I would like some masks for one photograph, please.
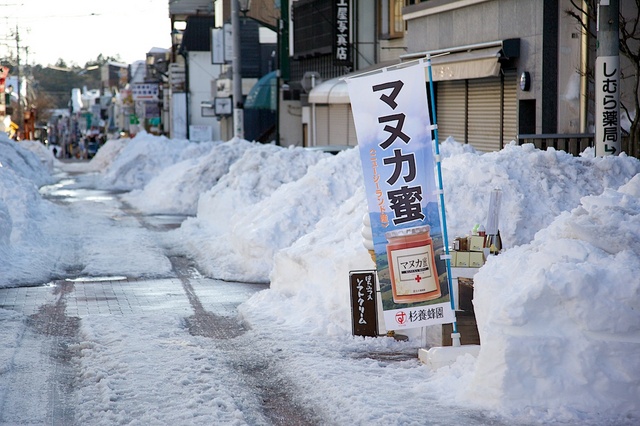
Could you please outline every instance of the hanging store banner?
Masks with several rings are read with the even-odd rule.
[[[455,322],[455,318],[450,302],[446,264],[440,257],[444,252],[442,228],[439,211],[432,139],[423,64],[361,76],[356,76],[347,80],[362,163],[375,252],[376,266],[384,313],[385,326],[389,331]]]
[[[620,72],[619,56],[600,56],[596,58],[595,75],[595,94],[596,100],[595,107],[596,111],[595,130],[595,144],[597,156],[616,155],[620,153],[621,147],[620,106],[619,100]]]
[[[345,66],[351,68],[353,64],[352,61],[351,48],[350,23],[351,17],[349,3],[350,0],[334,0],[333,5],[333,15],[334,19],[333,24],[333,64],[339,66]]]

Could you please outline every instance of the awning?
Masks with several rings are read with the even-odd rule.
[[[262,109],[276,111],[277,107],[277,71],[273,71],[260,78],[247,95],[244,105],[245,108],[250,109]]]
[[[308,97],[308,102],[315,104],[350,104],[350,99],[346,82],[341,78],[335,78],[322,82],[311,90]]]
[[[335,78],[322,82],[311,90],[309,94],[308,101],[309,103],[318,104],[349,104],[350,100],[347,85],[344,79],[354,75],[379,70],[390,66],[397,65],[400,61],[389,61],[376,64],[372,66]]]
[[[478,49],[472,49],[439,55],[432,58],[432,76],[434,81],[470,79],[499,76],[501,67],[499,60],[503,55],[503,45],[495,45],[490,47]],[[346,104],[350,103],[347,85],[344,79],[348,75],[328,80],[320,84],[311,90],[308,101],[313,104]],[[425,81],[428,81],[428,71],[425,66]],[[351,74],[359,74],[368,70],[360,70]],[[407,59],[417,59],[420,54],[416,54],[416,57]],[[371,68],[385,68],[381,64],[380,66]],[[425,53],[422,57],[427,57]]]
[[[499,62],[501,55],[502,47],[493,47],[489,48],[445,54],[431,58],[432,68],[432,76],[434,81],[471,79],[498,76],[500,73],[501,66]]]

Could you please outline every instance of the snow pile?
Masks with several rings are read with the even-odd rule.
[[[193,143],[186,140],[171,140],[164,137],[160,137],[141,132],[122,147],[108,167],[101,175],[98,184],[102,188],[128,191],[142,188],[155,176],[162,170],[171,165],[186,159],[206,155],[216,144],[212,142]],[[99,160],[104,157],[97,156]]]
[[[31,143],[14,143],[3,132],[0,136],[0,274],[3,286],[19,283],[32,283],[47,279],[54,270],[61,252],[58,246],[51,245],[49,224],[61,220],[61,216],[55,206],[41,198],[37,186],[54,181],[47,169],[48,160],[53,158],[46,148],[40,150]],[[34,152],[42,156],[43,162],[36,156]],[[29,151],[24,147],[29,146]]]
[[[550,226],[539,232],[531,243],[508,251],[487,263],[476,276],[474,304],[482,345],[470,391],[472,400],[516,414],[530,411],[543,420],[558,419],[573,421],[596,413],[615,424],[625,421],[629,415],[640,417],[640,176],[636,176],[619,190],[607,189],[603,194],[584,197],[580,205],[571,212],[562,213]],[[607,167],[617,159],[602,160]]]
[[[54,165],[56,160],[51,151],[44,145],[38,141],[25,140],[25,141],[18,142],[20,146],[34,153],[44,167],[44,170],[49,174],[53,173],[54,169]]]
[[[87,164],[91,166],[91,170],[96,171],[101,171],[107,168],[127,145],[132,140],[128,138],[121,138],[119,139],[110,139],[102,146],[98,150],[95,155],[89,163],[79,163],[82,164]]]
[[[362,184],[351,197],[340,204],[335,212],[322,218],[311,231],[297,240],[290,246],[276,252],[272,271],[270,275],[270,289],[257,294],[241,307],[241,312],[248,317],[261,316],[262,320],[254,319],[255,322],[272,321],[295,329],[301,332],[325,335],[347,335],[351,333],[351,314],[349,302],[349,287],[347,283],[349,270],[370,269],[375,267],[368,252],[364,247],[360,233],[363,215],[367,212],[366,198]],[[283,302],[287,305],[287,309],[282,309]]]
[[[206,192],[216,185],[220,178],[227,174],[231,165],[241,157],[246,150],[257,146],[244,140],[234,140],[227,143],[220,143],[215,145],[208,154],[189,158],[161,170],[143,189],[135,190],[124,196],[123,199],[142,211],[148,213],[196,215],[197,211],[197,206],[200,195]]]
[[[500,151],[482,154],[471,152],[451,155],[445,158],[442,163],[448,229],[450,238],[467,235],[476,223],[485,225],[487,221],[490,193],[493,188],[499,188],[503,191],[499,222],[499,227],[504,248],[509,248],[530,242],[538,231],[549,225],[557,215],[577,207],[583,196],[600,194],[606,188],[616,189],[640,171],[640,164],[637,159],[623,155],[615,157],[595,158],[575,157],[563,151],[558,151],[551,148],[545,151],[538,150],[531,144],[520,146],[510,144]],[[454,144],[446,143],[443,147],[443,156],[450,149],[458,151]]]
[[[478,153],[450,139],[441,146],[449,236],[467,235],[475,223],[486,223],[491,188],[500,186],[503,192],[500,227],[505,248],[530,242],[536,232],[550,224],[558,214],[576,207],[584,195],[600,194],[605,187],[616,188],[640,172],[640,163],[637,159],[625,156],[605,158],[577,158],[563,152],[554,150],[544,151],[536,150],[532,145],[518,146],[511,145],[499,152],[484,154]],[[318,330],[351,333],[348,286],[342,285],[351,270],[373,268],[368,252],[364,249],[361,236],[362,218],[366,211],[366,201],[363,193],[356,191],[354,197],[342,205],[338,214],[326,214],[315,228],[292,244],[276,253],[270,278],[272,289],[258,296],[249,309],[267,311],[279,321],[294,324],[300,320],[299,310],[293,309],[283,312],[276,301],[283,299],[305,312],[303,324]],[[332,202],[330,198],[315,200],[330,211]],[[291,223],[304,222],[304,216],[300,216]]]
[[[197,216],[184,222],[178,233],[177,248],[183,243],[183,250],[195,255],[201,268],[208,274],[217,278],[253,282],[266,282],[271,268],[273,255],[278,250],[289,245],[316,223],[323,211],[317,204],[317,194],[311,191],[309,185],[316,186],[318,191],[335,196],[338,202],[349,190],[350,184],[334,174],[327,175],[327,171],[345,170],[346,176],[357,176],[355,166],[349,175],[348,160],[335,164],[330,155],[298,148],[283,148],[271,145],[256,145],[231,166],[228,174],[222,177],[217,185],[200,197]],[[330,164],[326,170],[321,164]],[[317,163],[325,157],[325,162]]]
[[[10,169],[19,176],[30,181],[38,187],[45,184],[53,182],[50,165],[52,166],[53,156],[39,143],[29,141],[17,143],[12,140],[4,133],[0,131],[0,167]]]

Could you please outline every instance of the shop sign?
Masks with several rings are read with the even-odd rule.
[[[453,322],[455,318],[451,308],[446,264],[440,257],[444,252],[443,237],[435,175],[435,164],[423,64],[361,76],[356,76],[347,80],[363,169],[364,180],[373,237],[376,265],[386,328],[391,331]]]
[[[371,271],[350,271],[350,289],[351,299],[352,327],[353,335],[375,337],[378,335],[377,324],[377,306],[376,283],[376,270]]]
[[[211,46],[212,64],[224,64],[226,63],[224,55],[225,52],[224,47],[224,30],[221,28],[211,28]]]
[[[137,83],[132,85],[132,96],[134,101],[159,101],[159,85],[156,83]]]
[[[350,20],[351,20],[349,0],[334,0],[333,6],[333,26],[334,30],[333,35],[333,57],[335,65],[352,67],[351,41],[350,30]]]
[[[602,57],[596,58],[596,77],[595,81],[596,97],[595,141],[596,149],[596,155],[600,156],[607,155],[615,155],[619,153],[621,149],[620,110],[619,102],[620,80],[620,73],[619,56],[612,56]]]

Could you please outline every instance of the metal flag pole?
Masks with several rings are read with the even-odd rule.
[[[457,327],[457,322],[455,318],[455,299],[453,289],[451,267],[450,261],[451,257],[449,252],[447,226],[444,198],[444,194],[439,144],[434,92],[431,62],[431,55],[427,53],[426,66],[428,70],[430,94],[432,124],[432,128],[434,132],[435,160],[437,169],[438,189],[441,219],[443,228],[443,244],[445,252],[444,258],[446,265],[451,308],[454,313],[453,332],[451,337],[453,346],[460,346],[460,334]]]

